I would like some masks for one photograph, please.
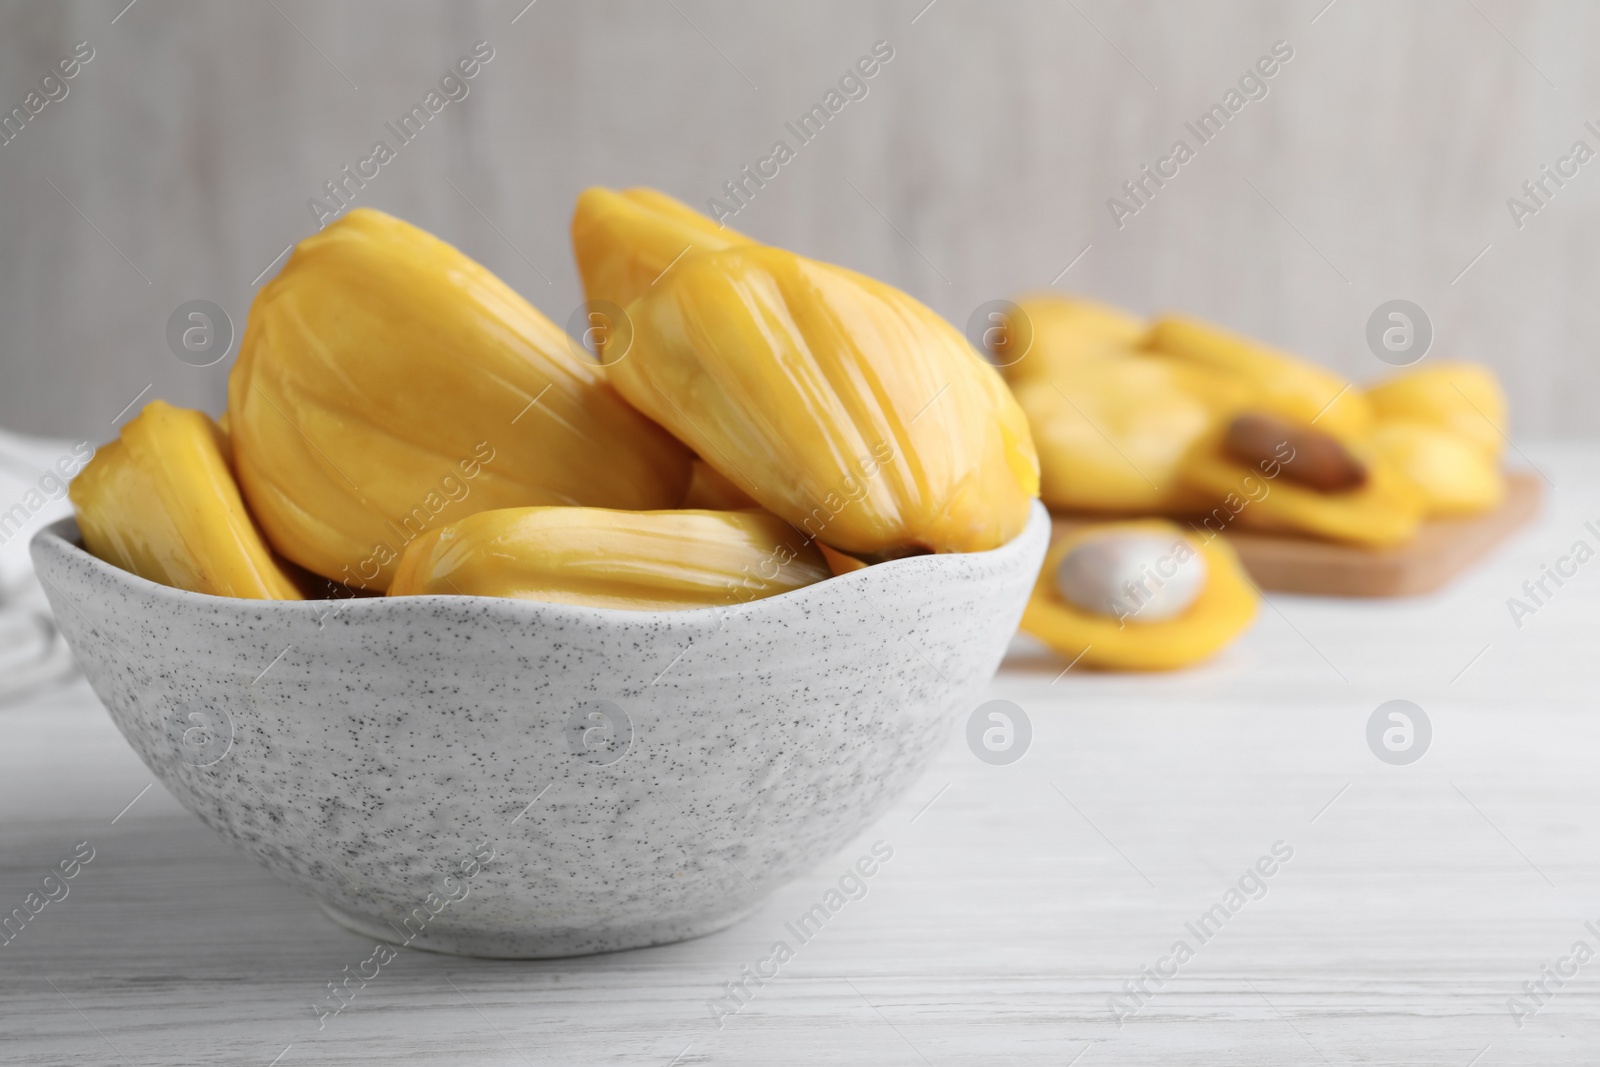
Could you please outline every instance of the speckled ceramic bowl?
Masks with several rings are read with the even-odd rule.
[[[465,955],[523,957],[575,955],[669,942],[713,931],[746,914],[766,893],[846,844],[916,780],[958,719],[978,703],[1018,622],[1046,547],[1050,521],[1038,504],[1024,534],[996,551],[898,560],[741,607],[646,614],[492,598],[430,597],[270,603],[201,595],[157,585],[103,563],[80,548],[70,519],[41,531],[31,550],[61,629],[120,730],[159,779],[190,810],[353,929],[386,941]]]

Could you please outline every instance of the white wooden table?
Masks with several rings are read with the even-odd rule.
[[[309,1004],[372,949],[207,831],[155,786],[83,683],[0,713],[0,912],[18,905],[81,840],[95,849],[69,888],[0,949],[0,1062],[46,1064],[895,1064],[1583,1064],[1600,1061],[1600,959],[1588,961],[1519,1026],[1508,1005],[1581,940],[1600,952],[1600,870],[1593,824],[1599,810],[1600,560],[1587,564],[1517,630],[1505,602],[1600,520],[1600,448],[1526,448],[1555,486],[1539,523],[1443,594],[1415,601],[1376,603],[1274,597],[1253,631],[1214,666],[1160,678],[1068,673],[1019,641],[991,692],[1025,707],[1035,730],[1028,755],[1007,768],[982,764],[956,735],[935,767],[888,817],[732,929],[690,943],[587,959],[494,963],[405,951],[320,1031]],[[773,944],[879,838],[895,850],[861,899],[848,904],[719,1030],[708,1003]],[[1365,723],[1380,702],[1413,699],[1433,722],[1432,747],[1418,763],[1392,767],[1368,750]],[[1294,855],[1204,944],[1188,928],[1280,840]],[[1151,996],[1119,1027],[1106,1006],[1126,981],[1142,979]],[[1160,988],[1146,977],[1181,939],[1194,955]]]

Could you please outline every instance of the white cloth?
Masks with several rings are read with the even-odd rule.
[[[0,430],[0,597],[20,591],[22,587],[31,584],[32,568],[28,555],[28,543],[34,533],[50,523],[72,514],[72,507],[66,496],[66,479],[82,467],[89,444],[72,440],[31,437]]]
[[[87,442],[24,436],[0,430],[0,706],[40,688],[70,679],[76,672],[70,654],[55,628],[42,588],[34,575],[27,544],[39,529],[73,512],[65,491],[68,478],[82,468],[91,451]]]

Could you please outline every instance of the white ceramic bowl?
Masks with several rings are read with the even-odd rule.
[[[31,550],[62,632],[123,735],[179,802],[350,927],[383,940],[471,956],[540,957],[582,954],[669,942],[717,930],[747,913],[766,893],[846,844],[910,786],[989,682],[1015,629],[1047,546],[1049,519],[1038,503],[1024,534],[993,552],[902,559],[736,608],[644,613],[463,596],[275,603],[205,596],[157,585],[99,561],[80,548],[70,519],[40,531]]]

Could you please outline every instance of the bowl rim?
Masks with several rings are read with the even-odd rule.
[[[51,554],[58,554],[88,567],[93,574],[141,597],[164,599],[183,609],[203,607],[326,617],[325,604],[345,605],[335,614],[364,614],[431,608],[502,610],[512,615],[551,617],[598,625],[629,624],[646,627],[668,625],[678,628],[709,623],[720,627],[722,618],[746,613],[759,605],[800,604],[827,594],[819,591],[856,587],[865,593],[870,582],[907,572],[944,570],[975,559],[998,562],[1027,553],[1030,541],[1038,541],[1047,550],[1051,523],[1048,511],[1037,498],[1031,499],[1028,522],[1016,536],[997,547],[979,552],[930,554],[891,560],[771,596],[734,604],[670,610],[639,610],[588,606],[508,597],[438,594],[392,597],[385,595],[323,598],[302,600],[266,600],[200,593],[158,583],[99,559],[81,545],[75,516],[68,516],[39,528],[28,542],[35,573],[44,584],[64,596],[46,572]],[[1035,576],[1030,574],[1027,587],[1031,590]]]

